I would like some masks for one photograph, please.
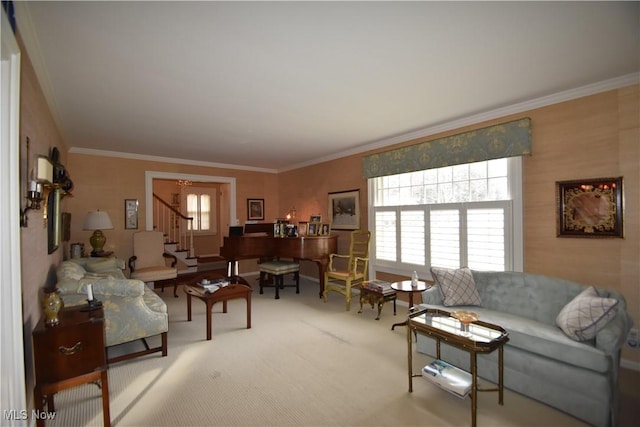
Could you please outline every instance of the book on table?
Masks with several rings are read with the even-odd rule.
[[[472,379],[471,374],[442,360],[437,359],[422,368],[422,374],[423,377],[441,388],[460,398],[465,398],[471,389],[472,385]]]
[[[363,287],[387,294],[396,292],[391,288],[391,283],[386,281],[380,280],[371,280],[363,283]]]
[[[210,280],[198,282],[198,285],[204,289],[205,293],[212,293],[216,291],[222,287],[226,286],[229,284],[228,280],[224,279],[216,279],[214,280]]]

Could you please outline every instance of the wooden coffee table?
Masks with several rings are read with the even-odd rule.
[[[206,340],[212,340],[212,308],[215,303],[219,302],[223,302],[223,313],[227,313],[227,301],[235,299],[246,299],[247,330],[251,328],[251,299],[252,289],[242,278],[243,283],[232,283],[212,293],[208,293],[201,287],[197,285],[185,285],[184,290],[187,296],[187,309],[188,321],[192,320],[191,298],[194,297],[204,302],[206,306]]]

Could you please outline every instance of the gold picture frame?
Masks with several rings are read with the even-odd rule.
[[[331,227],[330,223],[321,223],[319,224],[318,235],[321,236],[326,236],[330,235]]]
[[[300,221],[299,223],[298,221],[298,237],[303,237],[307,236],[308,228],[308,222],[304,221]]]
[[[317,236],[320,224],[319,222],[309,222],[308,225],[307,232],[307,236]]]
[[[556,182],[557,216],[557,237],[588,237],[592,238],[603,237],[623,238],[623,177],[616,177]]]

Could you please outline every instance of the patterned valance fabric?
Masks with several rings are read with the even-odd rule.
[[[370,155],[363,157],[363,175],[365,179],[461,164],[494,159],[527,155],[531,155],[531,141],[530,118],[524,118],[518,120],[438,139]]]

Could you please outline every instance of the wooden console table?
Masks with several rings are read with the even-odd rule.
[[[50,327],[46,326],[42,318],[32,333],[34,348],[36,383],[34,390],[34,401],[35,409],[39,415],[36,421],[38,427],[44,427],[44,408],[45,398],[48,412],[55,412],[54,394],[59,391],[87,383],[97,383],[102,390],[103,426],[110,426],[109,396],[105,340],[104,317],[102,307],[92,311],[85,311],[87,305],[64,308],[59,313],[60,324]]]

